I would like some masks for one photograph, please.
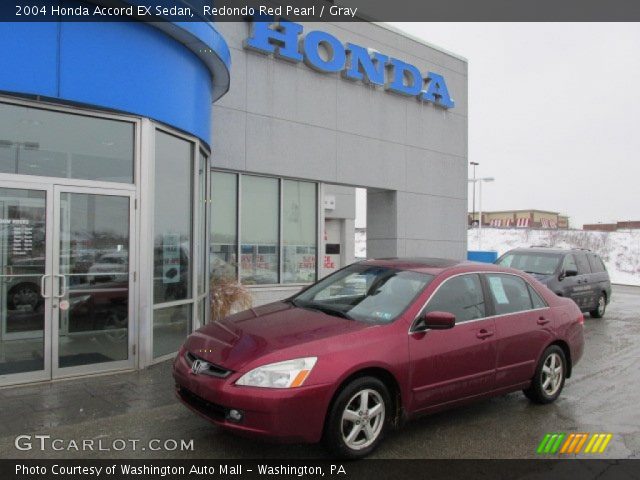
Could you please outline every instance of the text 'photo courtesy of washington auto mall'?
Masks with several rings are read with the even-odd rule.
[[[639,88],[640,14],[628,0],[606,4],[570,0],[554,9],[548,0],[534,8],[488,0],[455,3],[302,0],[36,1],[0,6],[0,478],[5,479],[241,476],[472,479],[483,473],[493,478],[640,478],[640,235]]]

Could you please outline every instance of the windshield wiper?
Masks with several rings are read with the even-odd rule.
[[[296,307],[301,307],[301,305],[297,303],[295,299],[291,298],[283,300],[284,303],[288,303]]]
[[[335,308],[325,305],[313,303],[309,304],[299,305],[302,309],[303,308],[320,311],[329,315],[337,316],[346,319],[353,320],[353,318],[347,313],[339,309]]]

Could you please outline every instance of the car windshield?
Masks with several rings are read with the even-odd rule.
[[[369,323],[390,323],[406,310],[412,302],[435,277],[428,274],[373,265],[355,264],[337,272],[314,285],[289,301],[302,308],[318,310],[331,315]]]
[[[505,267],[509,267],[521,270],[530,273],[544,275],[552,275],[557,269],[562,258],[559,254],[539,252],[511,252],[506,254],[498,260],[498,264]]]

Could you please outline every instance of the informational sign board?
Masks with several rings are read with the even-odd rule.
[[[176,234],[164,234],[163,239],[163,284],[169,284],[178,283],[180,280],[180,236]]]

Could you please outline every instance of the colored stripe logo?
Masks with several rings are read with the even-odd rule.
[[[568,434],[564,433],[547,433],[538,446],[536,453],[541,455],[548,454],[577,454],[581,453],[590,454],[600,454],[605,451],[613,436],[611,433],[572,433]]]

